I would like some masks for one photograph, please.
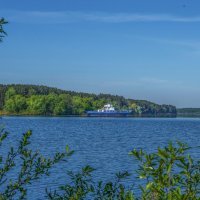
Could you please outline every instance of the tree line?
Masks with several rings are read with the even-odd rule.
[[[178,109],[177,110],[177,115],[181,117],[199,117],[200,115],[200,108],[180,108]]]
[[[67,91],[51,87],[34,85],[28,85],[16,84],[6,85],[0,84],[0,110],[2,114],[15,114],[38,115],[84,115],[86,111],[91,110],[96,110],[101,108],[107,103],[111,103],[118,110],[131,110],[133,115],[147,115],[151,116],[164,115],[171,115],[176,116],[176,107],[171,105],[159,105],[148,101],[142,100],[127,99],[122,96],[106,94],[98,94],[100,95],[71,91]]]

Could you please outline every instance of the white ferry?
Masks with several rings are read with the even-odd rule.
[[[92,117],[125,117],[130,116],[131,112],[132,111],[125,110],[119,111],[115,110],[115,109],[112,104],[107,104],[101,109],[96,110],[98,111],[89,111],[85,112],[87,113],[87,116]]]

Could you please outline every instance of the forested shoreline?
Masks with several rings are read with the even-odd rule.
[[[177,116],[182,117],[200,117],[200,108],[181,108],[177,109]]]
[[[80,116],[84,115],[86,111],[91,110],[96,110],[103,107],[104,104],[108,103],[112,103],[117,110],[131,110],[133,116],[176,116],[177,111],[175,106],[169,105],[159,105],[145,100],[141,100],[127,99],[122,96],[106,94],[98,94],[100,95],[79,92],[69,91],[59,89],[51,87],[34,85],[30,85],[14,84],[6,85],[0,84],[0,115],[42,115],[46,116],[75,115]]]

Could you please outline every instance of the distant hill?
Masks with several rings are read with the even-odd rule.
[[[100,108],[107,103],[112,103],[116,109],[127,109],[132,110],[132,116],[176,116],[177,111],[175,106],[169,105],[159,105],[155,103],[149,101],[143,100],[127,99],[122,96],[107,94],[94,94],[63,90],[51,87],[36,85],[12,84],[6,85],[0,84],[0,113],[3,114],[31,115],[82,115],[88,110],[96,110]]]
[[[181,109],[177,109],[177,114],[178,116],[187,117],[200,117],[200,108],[179,108]]]

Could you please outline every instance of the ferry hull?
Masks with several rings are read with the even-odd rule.
[[[87,114],[88,117],[126,117],[130,116],[131,113],[126,111],[122,112],[100,112],[92,111],[88,111]]]

